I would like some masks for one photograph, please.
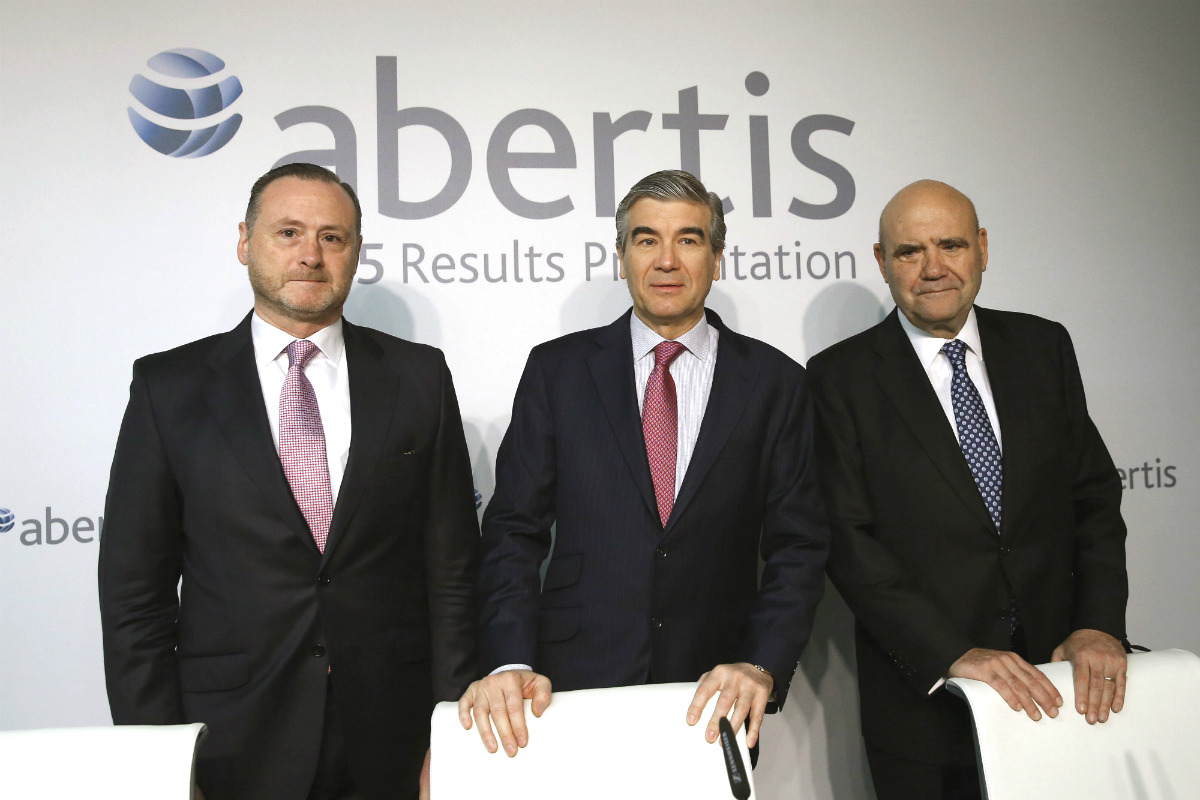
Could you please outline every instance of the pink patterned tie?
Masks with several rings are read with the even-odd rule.
[[[669,372],[670,363],[686,348],[681,343],[665,340],[655,347],[655,364],[646,386],[643,405],[643,430],[651,473],[661,522],[664,527],[670,517],[674,500],[677,457],[677,401],[675,384]]]
[[[279,428],[279,442],[281,463],[292,491],[320,551],[324,551],[333,509],[325,439],[316,397],[311,383],[304,373],[305,366],[319,348],[308,340],[296,340],[287,346],[289,366],[280,397]]]

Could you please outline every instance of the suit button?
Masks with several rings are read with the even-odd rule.
[[[322,644],[318,644],[313,647],[311,651],[313,656],[319,658],[323,657],[326,652],[326,647]]]
[[[658,558],[665,558],[667,555],[667,551],[661,547],[657,547],[655,550],[655,556]]]
[[[331,584],[331,580],[327,575],[321,575],[318,579],[318,586],[325,587]]]
[[[652,628],[658,629],[662,628],[664,624],[664,620],[657,618],[652,618],[650,622]]]
[[[1004,546],[1000,546],[1000,554],[1007,555],[1011,554],[1012,550],[1010,547]]]

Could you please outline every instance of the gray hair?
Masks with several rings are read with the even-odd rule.
[[[711,213],[709,229],[709,242],[714,253],[719,253],[724,249],[726,229],[722,201],[716,193],[709,192],[698,178],[683,170],[663,170],[647,176],[634,185],[620,202],[615,215],[617,249],[623,256],[629,232],[628,217],[630,209],[639,199],[647,198],[663,201],[683,201],[696,203],[707,206]]]

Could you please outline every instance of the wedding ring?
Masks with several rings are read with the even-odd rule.
[[[1108,681],[1115,681],[1114,677],[1103,676],[1103,680]]]

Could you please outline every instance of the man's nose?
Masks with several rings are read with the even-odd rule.
[[[665,243],[659,252],[656,265],[659,269],[666,270],[675,270],[678,266],[678,258],[673,244],[669,243]]]
[[[301,263],[312,268],[319,267],[322,262],[321,248],[317,237],[305,237],[302,243],[299,255]]]
[[[922,276],[928,279],[937,279],[944,275],[946,271],[946,265],[943,254],[939,248],[930,248],[923,254]]]

